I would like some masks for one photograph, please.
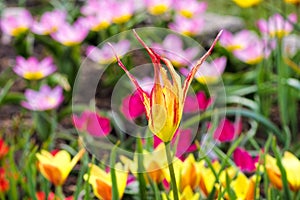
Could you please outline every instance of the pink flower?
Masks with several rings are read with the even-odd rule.
[[[73,46],[79,44],[84,40],[88,33],[88,29],[81,23],[77,22],[76,22],[72,25],[66,23],[60,27],[57,31],[51,34],[51,37],[62,44],[66,46]]]
[[[165,13],[170,9],[173,2],[173,0],[145,0],[145,3],[147,7],[148,12],[153,15],[160,15]]]
[[[180,16],[176,16],[174,22],[169,24],[169,28],[182,34],[184,34],[190,36],[198,35],[203,29],[204,25],[204,19],[200,17],[193,18],[191,19]]]
[[[107,0],[101,0],[103,1],[97,0],[87,0],[85,5],[81,7],[81,13],[86,16],[96,15],[101,10],[105,11],[106,9],[109,5],[109,1]]]
[[[152,47],[154,49],[163,56],[168,57],[166,58],[170,59],[174,66],[178,67],[187,66],[191,60],[193,60],[198,53],[199,53],[199,49],[196,47],[192,47],[185,49],[184,50],[184,46],[183,42],[180,37],[174,34],[169,34],[164,40],[162,44],[163,45],[157,44],[153,44]]]
[[[100,12],[95,15],[87,15],[89,16],[79,18],[78,21],[80,21],[83,26],[93,31],[98,31],[103,30],[110,26],[112,22],[112,12],[108,9],[110,8],[107,8]]]
[[[8,35],[17,37],[18,36],[25,32],[32,26],[33,20],[31,15],[30,12],[23,8],[8,8],[4,9],[1,19],[1,28],[4,33]]]
[[[47,35],[56,32],[60,27],[66,23],[66,12],[59,10],[55,10],[50,12],[45,12],[41,17],[39,22],[35,21],[31,29],[32,31],[33,32],[40,35]]]
[[[16,59],[16,65],[13,69],[15,73],[24,78],[30,80],[38,80],[43,78],[51,74],[55,71],[56,71],[56,66],[54,65],[51,57],[48,57],[44,58],[40,63],[35,57],[31,57],[26,60],[26,59],[20,56],[19,55]]]
[[[176,149],[176,151],[175,155],[180,158],[182,158],[182,155],[185,153],[192,152],[196,150],[197,148],[196,144],[193,144],[194,137],[191,129],[178,129],[175,134],[171,142],[172,145],[177,145],[175,149]],[[154,136],[154,148],[155,148],[160,144],[162,143],[162,139],[161,141],[155,134]]]
[[[188,18],[192,18],[206,11],[207,5],[207,3],[205,2],[200,2],[196,0],[184,0],[186,1],[180,0],[175,0],[174,7],[177,12],[181,15]]]
[[[297,19],[297,18],[296,14],[291,14],[288,16],[288,20],[285,20],[280,14],[276,13],[267,20],[262,20],[264,19],[258,20],[257,25],[260,30],[263,34],[269,35],[271,37],[276,37],[281,38],[289,34],[293,29],[293,24],[296,23]]]
[[[215,139],[220,142],[228,142],[232,141],[241,133],[242,129],[242,123],[240,120],[235,123],[233,123],[227,119],[225,118],[221,120],[220,123],[214,132],[214,136],[213,134],[214,139]]]
[[[108,135],[111,131],[110,121],[108,118],[100,116],[100,115],[95,112],[88,111],[84,111],[81,115],[82,116],[73,115],[73,122],[76,128],[80,131],[86,131],[91,135],[95,137],[103,137]]]
[[[106,43],[106,45],[105,43],[101,49],[100,49],[94,46],[88,46],[86,51],[86,55],[92,60],[95,62],[102,64],[107,64],[113,62],[115,59],[114,53],[111,51],[111,47]],[[130,42],[127,40],[123,40],[116,43],[111,43],[111,44],[116,50],[117,55],[121,57],[129,51],[130,47]]]
[[[124,115],[129,119],[134,119],[141,116],[141,115],[145,114],[145,108],[143,103],[137,91],[136,91],[131,95],[129,95],[124,98],[122,102],[122,105],[121,110]]]
[[[111,7],[111,12],[115,13],[112,16],[112,21],[117,24],[121,24],[126,22],[129,21],[132,16],[134,12],[134,4],[133,0],[128,0],[124,1],[113,1]]]
[[[233,154],[233,158],[235,163],[241,170],[241,171],[246,172],[252,172],[256,170],[256,166],[255,165],[258,161],[258,157],[254,157],[254,158],[244,149],[240,147],[236,148]]]
[[[207,98],[205,92],[201,91],[200,91],[195,95],[197,96],[187,96],[185,101],[184,110],[185,113],[191,113],[195,112],[202,111],[206,110],[211,104],[212,103],[212,99],[211,98]]]
[[[25,94],[26,101],[22,101],[21,104],[24,107],[30,110],[36,111],[40,111],[49,110],[56,108],[62,103],[63,99],[63,91],[61,87],[57,86],[53,89],[52,89],[47,85],[42,85],[39,91],[37,91],[29,89],[26,90],[24,96]]]

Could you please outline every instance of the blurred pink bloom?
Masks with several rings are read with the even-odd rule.
[[[56,108],[62,103],[63,99],[63,91],[61,87],[57,86],[53,89],[52,89],[47,85],[42,85],[39,91],[31,90],[32,89],[27,89],[24,94],[26,99],[26,101],[22,101],[21,104],[24,107],[30,110],[37,111],[41,111],[48,110]]]
[[[259,39],[256,33],[253,32],[248,30],[243,30],[235,34],[233,34],[230,32],[226,30],[224,30],[220,38],[220,45],[227,49],[229,51],[231,51],[242,50],[246,48],[254,41],[258,41]]]
[[[180,16],[176,16],[174,22],[173,22],[169,24],[169,28],[182,34],[190,36],[198,35],[202,30],[204,26],[204,19],[201,17],[191,18],[191,19]]]
[[[79,44],[84,40],[88,33],[88,29],[81,23],[78,21],[71,25],[67,23],[66,23],[60,27],[57,31],[51,34],[51,37],[62,44],[66,46],[73,46]]]
[[[255,165],[258,161],[258,157],[254,157],[254,158],[244,149],[240,147],[236,148],[233,154],[233,158],[235,163],[240,169],[241,171],[246,172],[252,172],[256,170],[256,166]]]
[[[196,47],[192,47],[184,49],[184,45],[182,39],[178,36],[174,34],[169,34],[164,40],[162,44],[153,44],[152,47],[153,49],[163,56],[167,57],[172,62],[174,66],[178,67],[187,66],[191,60],[193,60],[199,52],[199,49]]]
[[[138,92],[136,91],[131,95],[129,95],[125,97],[122,101],[122,103],[121,110],[124,115],[129,119],[134,119],[141,116],[141,115],[145,114],[145,108],[143,103],[140,97]]]
[[[213,134],[214,139],[215,139],[220,142],[228,142],[233,141],[236,137],[240,135],[242,130],[242,124],[241,120],[236,121],[238,122],[233,123],[227,119],[225,118],[221,120],[218,126],[214,132],[214,136]]]
[[[84,27],[93,31],[99,31],[105,29],[112,24],[112,12],[111,12],[108,7],[107,9],[105,9],[101,12],[100,12],[95,15],[91,15],[84,17],[82,17],[78,19]]]
[[[88,57],[89,58],[95,62],[102,64],[107,64],[112,62],[115,60],[115,56],[108,43],[107,43],[103,45],[101,49],[97,48],[99,47],[92,46],[88,46],[86,50],[86,54]],[[111,44],[115,50],[117,55],[120,57],[121,57],[129,51],[130,47],[130,41],[126,40],[122,40],[116,43],[111,43]]]
[[[175,149],[176,149],[176,151],[175,155],[180,158],[182,158],[183,154],[186,153],[195,151],[197,148],[196,144],[193,144],[194,138],[193,134],[191,129],[178,129],[175,134],[171,142],[172,145],[177,145]],[[154,148],[155,148],[160,144],[162,143],[162,139],[161,141],[155,134],[154,136]]]
[[[117,24],[121,24],[126,22],[129,21],[132,16],[134,12],[134,4],[133,0],[127,0],[125,1],[113,1],[111,7],[110,11],[114,13],[112,16],[112,21]]]
[[[225,69],[227,61],[226,57],[219,57],[221,58],[217,58],[210,63],[206,61],[204,61],[202,65],[197,72],[195,76],[195,79],[199,82],[203,84],[209,84],[217,82],[223,73]],[[194,65],[195,63],[191,65],[190,65],[189,69],[184,68],[180,69],[180,71],[183,75],[187,76],[188,73]]]
[[[82,6],[80,11],[81,11],[82,14],[86,16],[96,15],[100,10],[104,12],[109,5],[109,1],[107,0],[87,0],[85,5]]]
[[[88,111],[84,111],[81,115],[82,116],[73,115],[73,122],[76,128],[80,131],[86,131],[91,135],[95,137],[101,137],[105,136],[109,134],[111,130],[110,122],[109,118],[103,117],[98,114],[95,112]]]
[[[6,8],[5,10],[4,8],[1,18],[1,28],[4,33],[11,36],[18,36],[23,33],[27,31],[32,26],[33,20],[31,15],[29,11],[23,8]]]
[[[188,18],[192,18],[206,11],[207,5],[207,3],[205,2],[200,2],[196,0],[184,0],[186,1],[180,0],[175,0],[174,5],[175,10],[181,15]]]
[[[288,20],[285,20],[280,14],[276,13],[267,20],[263,20],[263,19],[258,20],[257,25],[260,30],[263,34],[269,35],[271,37],[275,37],[282,38],[290,33],[293,29],[293,24],[297,22],[297,15],[295,14],[291,14],[288,16]]]
[[[66,12],[61,10],[56,10],[49,12],[45,12],[41,17],[39,22],[35,21],[31,29],[32,31],[33,32],[40,35],[47,35],[56,32],[60,27],[66,23]]]
[[[211,98],[207,98],[205,92],[201,91],[199,91],[196,95],[195,97],[194,95],[192,96],[188,95],[186,98],[184,106],[184,112],[187,113],[191,113],[195,112],[202,111],[206,110],[211,104],[212,103],[212,99]]]
[[[52,57],[48,57],[44,58],[40,63],[37,58],[33,57],[28,58],[27,60],[24,58],[20,56],[19,55],[16,59],[16,65],[13,69],[15,73],[24,78],[30,80],[38,80],[43,78],[51,74],[55,71],[56,71],[56,67],[53,63]]]
[[[171,8],[173,1],[174,0],[145,0],[145,2],[148,12],[153,15],[160,15],[165,13]]]

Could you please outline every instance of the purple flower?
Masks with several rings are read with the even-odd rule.
[[[154,49],[159,53],[164,56],[168,58],[172,62],[174,66],[179,67],[187,66],[189,63],[190,65],[189,61],[193,60],[195,57],[199,52],[198,48],[197,47],[193,47],[185,49],[184,50],[184,45],[182,40],[181,39],[181,38],[176,35],[172,34],[169,34],[164,40],[162,44],[163,45],[157,44],[153,44],[152,47]]]
[[[173,0],[145,0],[145,3],[147,7],[148,12],[153,15],[161,15],[165,13],[170,9],[173,2]]]
[[[269,35],[271,37],[276,37],[281,38],[289,34],[293,29],[293,24],[296,23],[297,19],[297,18],[296,14],[291,14],[288,16],[288,20],[285,20],[280,14],[276,13],[267,20],[262,20],[264,19],[258,20],[257,25],[260,30],[263,34]]]
[[[115,60],[115,56],[108,43],[105,43],[101,49],[100,49],[94,46],[88,46],[87,51],[86,49],[86,54],[89,58],[95,62],[102,64],[107,64],[112,62]],[[121,57],[128,52],[128,51],[130,47],[130,42],[127,40],[123,40],[116,43],[111,43],[115,50],[117,55]]]
[[[57,31],[51,34],[51,37],[62,44],[66,46],[73,46],[79,44],[84,40],[88,33],[88,30],[79,20],[72,25],[66,23],[60,27]]]
[[[53,90],[47,85],[42,85],[39,91],[37,91],[29,89],[26,90],[24,96],[25,94],[26,101],[22,101],[21,104],[24,107],[30,110],[37,111],[42,111],[54,109],[56,108],[62,103],[63,99],[63,90],[60,86],[56,86]]]
[[[25,32],[32,26],[33,20],[31,15],[30,12],[23,8],[6,8],[3,12],[1,19],[1,28],[4,33],[11,36],[18,36],[21,34]]]
[[[184,108],[184,112],[187,113],[191,113],[195,112],[202,111],[206,110],[211,104],[212,103],[212,99],[211,98],[207,98],[205,92],[201,91],[200,91],[195,95],[197,96],[187,96],[185,101]]]
[[[126,22],[129,21],[132,16],[134,12],[134,4],[133,0],[128,0],[124,1],[120,1],[122,2],[117,1],[113,1],[111,7],[110,11],[114,13],[112,16],[112,21],[117,24],[121,24]]]
[[[204,25],[204,19],[201,17],[191,18],[191,19],[180,16],[176,16],[174,22],[169,24],[169,28],[180,33],[190,36],[198,35],[203,29]]]
[[[56,10],[49,12],[45,12],[41,17],[39,22],[35,21],[31,29],[32,31],[33,32],[40,35],[47,35],[56,32],[60,27],[66,23],[66,12],[65,12],[61,10]]]
[[[98,114],[95,112],[88,111],[84,111],[81,115],[82,116],[73,115],[73,122],[76,128],[80,131],[86,131],[91,135],[97,137],[101,137],[105,136],[109,134],[111,130],[110,122],[109,118],[103,117]]]
[[[196,0],[184,0],[186,1],[180,0],[175,0],[174,7],[177,12],[181,15],[188,18],[192,18],[206,11],[207,5],[207,3],[205,2],[200,2]]]
[[[241,171],[246,172],[252,172],[256,170],[256,166],[255,165],[258,161],[258,157],[254,157],[254,158],[244,149],[240,147],[236,148],[233,154],[233,159],[235,163],[241,170]]]
[[[38,80],[43,78],[51,74],[55,71],[56,71],[56,66],[54,65],[51,57],[48,57],[44,58],[40,63],[35,57],[31,57],[26,60],[26,59],[20,56],[19,55],[16,59],[16,65],[13,69],[15,73],[24,78],[30,80]]]

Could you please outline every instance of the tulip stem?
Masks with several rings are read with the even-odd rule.
[[[167,156],[168,164],[169,164],[168,166],[170,174],[171,182],[171,186],[173,193],[174,200],[179,200],[178,193],[178,191],[176,181],[174,170],[173,164],[173,160],[171,155],[170,142],[165,142],[166,156]]]
[[[56,186],[55,191],[55,196],[59,197],[59,199],[64,199],[65,198],[63,192],[62,186]]]

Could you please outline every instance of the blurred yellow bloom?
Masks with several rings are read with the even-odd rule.
[[[64,183],[70,172],[86,151],[82,148],[72,160],[71,159],[70,155],[67,151],[63,150],[62,150],[53,155],[49,152],[44,150],[41,151],[41,153],[36,153],[36,156],[38,160],[38,168],[44,177],[46,178],[55,185],[58,186],[62,185]]]
[[[243,8],[246,8],[254,6],[260,3],[262,0],[233,0],[237,5]]]
[[[287,178],[288,183],[291,190],[295,191],[299,191],[300,187],[300,172],[299,174],[300,166],[300,162],[298,158],[290,152],[285,152],[283,157],[281,161],[284,168],[286,172]],[[271,182],[276,188],[281,189],[283,187],[281,175],[280,171],[276,163],[276,159],[269,155],[267,155],[266,158],[266,167],[267,173]]]
[[[188,186],[184,188],[182,193],[179,193],[179,200],[199,200],[200,198],[200,194],[197,192],[194,193],[191,187],[189,186]],[[162,196],[163,200],[172,200],[174,199],[173,194],[172,190],[169,194],[168,198],[164,192]]]
[[[300,4],[300,0],[283,0],[287,3],[294,4]]]
[[[90,164],[90,178],[88,174],[84,174],[84,180],[88,181],[92,186],[93,187],[93,191],[96,197],[103,200],[111,200],[112,198],[112,188],[111,173],[107,172],[93,164]],[[122,166],[120,162],[115,165],[115,170],[117,181],[117,187],[120,200],[121,199],[124,193],[126,186],[128,174],[128,171],[127,166]]]

